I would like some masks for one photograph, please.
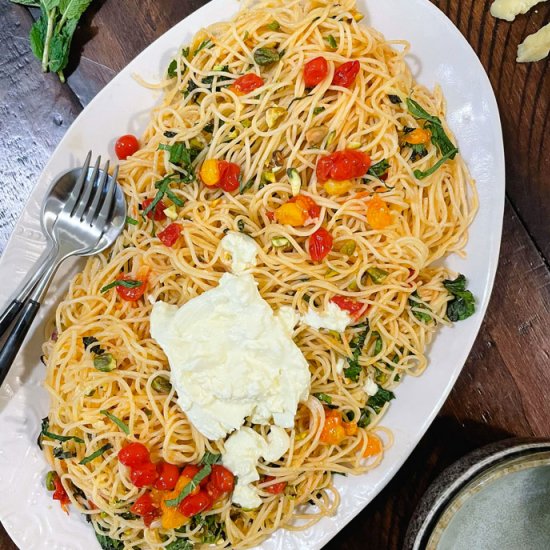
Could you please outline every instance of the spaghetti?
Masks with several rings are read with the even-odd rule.
[[[47,367],[46,385],[50,393],[49,432],[81,439],[62,441],[43,436],[43,448],[74,506],[93,521],[100,542],[111,539],[126,548],[188,548],[176,545],[182,538],[197,546],[216,541],[221,547],[244,548],[255,546],[278,528],[301,529],[336,511],[339,501],[333,474],[362,474],[382,461],[382,448],[391,444],[391,433],[378,424],[404,375],[419,376],[427,366],[426,349],[438,325],[449,323],[449,303],[464,296],[449,290],[451,272],[433,263],[451,253],[462,253],[477,205],[476,189],[460,156],[442,150],[436,138],[451,135],[444,121],[444,100],[438,88],[433,94],[415,82],[405,62],[408,43],[387,41],[377,31],[362,26],[353,0],[342,0],[337,4],[324,0],[266,0],[243,8],[234,19],[199,32],[190,47],[177,55],[159,86],[165,97],[154,113],[137,152],[122,163],[119,180],[127,196],[131,221],[111,250],[89,259],[56,312],[55,338],[45,344]],[[289,451],[276,463],[259,463],[261,506],[251,511],[236,507],[226,498],[178,529],[164,529],[157,519],[149,528],[129,509],[143,491],[132,484],[116,453],[130,440],[145,443],[153,458],[175,464],[198,463],[206,452],[223,452],[223,441],[209,442],[186,419],[169,384],[158,385],[159,377],[170,378],[167,358],[148,332],[152,303],[158,300],[180,305],[215,286],[227,268],[219,242],[228,230],[247,232],[261,248],[257,265],[251,269],[261,295],[275,311],[287,305],[304,314],[310,309],[323,312],[336,295],[362,305],[361,317],[342,334],[299,325],[292,336],[310,365],[312,390],[308,401],[299,405]],[[334,152],[353,150],[369,156],[372,168],[361,178],[321,182],[316,169],[320,158]],[[207,159],[223,160],[240,166],[240,188],[231,192],[203,184],[197,175]],[[317,214],[301,225],[284,223],[279,210],[297,195],[309,197],[318,207]],[[327,78],[309,89],[304,82],[304,65],[321,55],[327,61]],[[330,249],[321,261],[313,261],[307,243],[322,226],[332,237]],[[139,280],[146,294],[133,302],[125,300],[122,288],[101,292],[111,281]],[[358,61],[361,68],[350,86],[332,84],[336,70],[350,60]],[[344,439],[331,442],[324,431],[330,416],[347,429]],[[159,236],[169,223],[166,214],[182,227],[169,247]],[[249,73],[261,78],[263,84],[247,93],[234,84]],[[281,483],[284,490],[271,492],[268,487]],[[163,201],[146,210],[160,193]],[[269,426],[253,426],[264,436]],[[432,118],[428,119],[413,106],[418,105]],[[102,454],[80,463],[99,449]]]

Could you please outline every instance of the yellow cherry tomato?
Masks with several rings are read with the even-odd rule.
[[[308,212],[295,202],[292,203],[285,203],[275,210],[275,217],[278,223],[286,225],[297,226],[302,226],[306,221],[308,217]]]
[[[430,141],[431,137],[431,131],[420,128],[417,128],[411,132],[404,135],[403,140],[405,142],[412,145],[421,144],[426,144]]]
[[[218,161],[214,159],[208,159],[203,162],[200,171],[200,177],[202,181],[206,186],[213,187],[218,185],[221,178]]]
[[[350,180],[336,181],[332,180],[328,180],[324,185],[325,191],[330,195],[340,195],[346,193],[352,187],[352,183]]]
[[[390,211],[385,201],[384,201],[376,194],[369,202],[367,206],[367,220],[370,226],[374,229],[383,229],[392,223],[392,219]]]

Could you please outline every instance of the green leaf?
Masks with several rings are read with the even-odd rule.
[[[379,178],[385,174],[391,166],[389,162],[385,158],[377,163],[371,166],[367,173],[367,174],[377,178]]]
[[[406,99],[408,109],[412,116],[418,119],[429,121],[433,123],[441,125],[441,121],[438,117],[431,115],[417,103],[417,102],[410,98]]]
[[[458,148],[454,148],[454,149],[444,156],[433,166],[429,169],[425,171],[418,170],[414,170],[414,174],[417,179],[422,180],[436,172],[448,159],[453,159],[458,152]]]
[[[330,395],[323,393],[317,393],[313,395],[320,401],[328,405],[332,405],[332,398]]]
[[[30,7],[40,7],[40,2],[37,0],[9,0],[13,3],[22,5]]]
[[[79,20],[90,4],[92,0],[59,0],[59,11],[63,20],[69,20],[74,19]]]
[[[450,159],[454,159],[454,157],[458,152],[458,150],[448,137],[442,126],[439,124],[426,123],[425,128],[431,131],[432,135],[431,140],[434,145],[438,148],[440,154],[444,156],[451,154]]]
[[[243,194],[252,187],[255,181],[255,178],[250,178],[245,184],[244,180],[241,180],[239,186],[239,194]]]
[[[256,49],[253,55],[255,63],[261,66],[267,66],[279,61],[282,55],[274,48],[261,47],[261,48]]]
[[[195,50],[193,55],[196,55],[201,51],[206,48],[209,48],[214,46],[210,39],[207,39],[200,43],[200,44],[196,50]]]
[[[54,457],[59,460],[63,460],[76,457],[76,453],[69,451],[65,451],[62,446],[61,446],[54,448],[53,455]]]
[[[119,286],[127,288],[134,288],[142,286],[143,282],[141,281],[121,279],[123,280],[118,279],[101,288],[100,293],[104,293],[113,288]]]
[[[204,479],[211,473],[212,467],[210,464],[205,464],[204,466],[192,479],[182,490],[176,498],[165,501],[166,506],[171,507],[175,507],[199,486],[200,482]]]
[[[410,147],[412,151],[411,159],[410,157],[411,162],[415,162],[417,160],[425,157],[428,153],[428,151],[424,144],[411,144]]]
[[[424,323],[428,323],[432,321],[432,316],[427,312],[431,311],[427,305],[423,303],[417,291],[415,291],[409,296],[408,303],[414,316],[419,320]]]
[[[203,517],[200,513],[191,518],[191,529],[194,530],[200,527],[201,531],[201,542],[205,544],[215,544],[222,539],[226,539],[226,535],[224,527],[224,523],[220,520],[220,516],[212,514]]]
[[[127,216],[126,219],[126,224],[129,225],[138,225],[139,223],[139,221],[129,216]]]
[[[215,464],[219,462],[221,458],[221,454],[219,453],[214,453],[207,451],[206,451],[202,458],[200,462],[202,464],[211,464],[209,465]]]
[[[56,440],[62,442],[70,441],[70,440],[74,441],[78,443],[84,443],[84,440],[82,438],[75,436],[64,436],[53,433],[49,431],[49,418],[45,416],[42,420],[40,436],[45,437],[49,439]]]
[[[128,425],[107,410],[100,410],[100,413],[104,415],[112,421],[127,435],[129,435],[130,431]]]
[[[467,319],[475,313],[475,299],[472,293],[468,290],[466,288],[467,281],[464,275],[460,275],[454,280],[444,280],[443,284],[448,291],[454,296],[454,299],[448,302],[447,307],[447,316],[451,322],[455,322]]]
[[[375,346],[373,352],[375,356],[379,354],[382,351],[383,343],[381,336],[378,331],[374,331],[373,330],[372,335],[375,339]]]
[[[49,60],[48,67],[51,72],[58,72],[63,70],[67,66],[69,55],[72,39],[78,23],[78,20],[74,19],[69,19],[64,25],[59,32],[53,34],[50,45]]]
[[[124,550],[124,544],[122,540],[114,539],[104,534],[95,531],[96,537],[102,549],[103,550]]]
[[[79,464],[84,465],[103,455],[103,454],[109,450],[113,447],[111,443],[108,443],[103,446],[90,455],[86,457],[83,458],[79,463]]]
[[[166,546],[166,550],[193,550],[194,546],[192,542],[187,539],[183,538],[177,538],[177,539],[173,541]]]
[[[359,358],[366,340],[367,335],[370,329],[368,323],[367,321],[363,326],[365,327],[363,331],[354,337],[351,342],[352,357],[347,359],[349,367],[343,369],[345,377],[355,382],[357,382],[362,371],[362,367],[359,363]]]
[[[44,10],[49,11],[53,9],[58,7],[60,3],[60,0],[41,0],[41,6]]]
[[[395,395],[390,391],[383,388],[379,388],[376,394],[368,399],[367,404],[370,407],[378,414],[384,405],[395,398]]]
[[[47,29],[47,18],[42,14],[39,19],[35,21],[31,28],[29,37],[30,41],[31,48],[34,55],[40,60],[42,60],[44,49],[45,38]]]

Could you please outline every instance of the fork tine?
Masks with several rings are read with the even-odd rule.
[[[76,205],[79,201],[82,191],[83,185],[86,180],[88,173],[92,152],[91,149],[87,155],[85,161],[78,178],[72,191],[70,195],[63,208],[62,212],[70,215]]]
[[[104,201],[101,209],[97,217],[97,221],[98,225],[105,224],[109,217],[110,212],[116,195],[117,182],[118,170],[118,166],[116,166],[113,172],[113,174],[110,178]]]
[[[76,208],[73,212],[73,216],[77,219],[81,219],[84,213],[88,206],[92,192],[94,188],[96,180],[98,175],[99,167],[101,160],[101,156],[98,156],[95,163],[91,177],[87,179],[82,193],[81,200],[77,203]]]
[[[94,219],[98,213],[100,201],[105,194],[106,186],[109,176],[108,172],[109,168],[109,161],[107,160],[96,187],[91,205],[86,214],[85,223],[91,225]]]

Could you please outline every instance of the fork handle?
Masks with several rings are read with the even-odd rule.
[[[0,385],[2,384],[20,348],[24,341],[27,334],[40,307],[40,303],[31,299],[24,306],[21,315],[12,330],[0,351]]]
[[[0,337],[4,334],[23,307],[23,303],[15,298],[6,309],[5,309],[0,317]]]

